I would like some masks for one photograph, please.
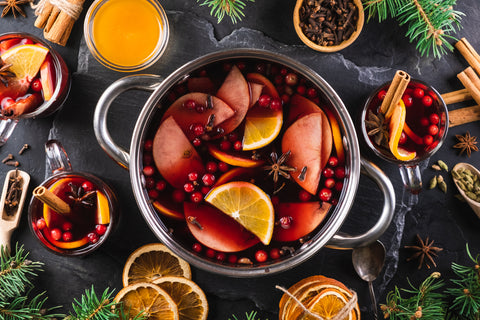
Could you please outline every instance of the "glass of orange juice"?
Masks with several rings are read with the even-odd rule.
[[[161,57],[166,48],[169,36],[169,27],[166,13],[160,4],[155,0],[97,0],[92,3],[85,18],[84,29],[85,40],[92,55],[103,65],[113,70],[125,72],[135,72],[149,67]]]

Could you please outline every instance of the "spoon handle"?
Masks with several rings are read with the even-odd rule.
[[[372,306],[372,310],[374,317],[375,320],[377,320],[378,319],[377,308],[376,300],[374,291],[372,281],[369,281],[368,283],[370,296],[371,298]]]

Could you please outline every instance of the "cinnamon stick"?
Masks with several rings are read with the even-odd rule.
[[[441,95],[443,100],[444,100],[445,104],[453,104],[466,101],[471,100],[473,99],[470,93],[466,88],[462,89],[446,93],[445,93]]]
[[[470,65],[479,75],[480,73],[480,56],[477,52],[466,39],[467,38],[461,38],[455,45],[455,46]]]
[[[480,121],[480,106],[478,105],[474,105],[476,106],[467,107],[449,111],[448,116],[449,114],[449,127],[452,127],[463,124],[476,121]]]
[[[458,78],[470,93],[475,101],[480,105],[480,79],[476,74],[472,67],[469,67],[457,75]]]
[[[398,103],[401,99],[408,85],[410,80],[410,76],[405,72],[401,70],[398,70],[395,75],[393,79],[391,84],[388,89],[385,97],[380,108],[381,113],[385,114],[387,119],[390,116],[394,108]]]
[[[67,203],[43,186],[37,186],[33,191],[33,196],[34,196],[41,201],[46,205],[56,212],[62,214],[68,214],[70,211],[70,207]]]

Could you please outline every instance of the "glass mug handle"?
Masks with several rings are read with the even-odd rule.
[[[66,152],[61,143],[57,140],[52,139],[46,142],[45,146],[46,160],[46,176],[47,178],[59,172],[67,171],[71,171],[72,167],[68,156]]]
[[[0,147],[4,145],[7,141],[13,132],[19,120],[20,119],[3,119],[5,120],[0,120]]]

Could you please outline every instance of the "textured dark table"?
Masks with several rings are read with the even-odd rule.
[[[392,78],[397,69],[405,70],[414,77],[428,82],[443,93],[462,88],[456,75],[468,65],[457,51],[439,59],[421,57],[404,36],[406,29],[391,21],[382,23],[368,22],[355,43],[340,53],[324,54],[313,51],[301,43],[294,31],[292,20],[294,1],[272,0],[249,3],[243,21],[234,26],[226,19],[220,25],[209,14],[209,8],[198,6],[195,1],[161,0],[167,12],[172,33],[166,53],[160,62],[144,72],[165,75],[189,61],[206,53],[228,48],[244,47],[259,48],[281,53],[296,59],[315,70],[337,91],[355,121],[368,94],[380,84]],[[127,172],[115,164],[100,148],[93,134],[92,117],[97,100],[106,87],[124,74],[110,71],[95,62],[86,49],[83,39],[83,16],[76,24],[66,47],[55,46],[65,59],[72,74],[72,89],[64,108],[49,118],[21,121],[12,137],[0,150],[0,159],[9,153],[17,153],[24,143],[31,144],[31,149],[19,158],[21,169],[28,172],[32,177],[30,191],[45,178],[44,143],[50,138],[57,138],[63,143],[76,170],[87,171],[102,177],[117,191],[122,209],[121,221],[116,231],[97,252],[82,258],[66,258],[55,255],[43,248],[33,237],[27,225],[25,209],[20,226],[14,234],[13,241],[23,244],[31,253],[31,259],[45,262],[45,270],[36,282],[37,287],[47,291],[50,305],[63,305],[63,311],[68,312],[74,299],[78,299],[84,291],[94,285],[98,292],[108,287],[120,290],[122,267],[128,255],[137,247],[157,240],[144,221],[136,205]],[[451,179],[447,179],[448,191],[446,195],[438,190],[425,190],[421,192],[418,206],[406,214],[398,206],[393,222],[381,239],[388,249],[386,268],[374,283],[380,304],[385,302],[385,294],[396,285],[406,288],[408,276],[416,285],[433,271],[440,271],[448,280],[451,262],[469,263],[465,250],[467,241],[474,254],[480,253],[479,220],[468,206],[455,198],[456,191]],[[220,320],[227,319],[234,313],[239,316],[250,310],[257,310],[262,319],[278,319],[278,303],[282,293],[275,289],[276,284],[288,287],[309,275],[320,274],[336,278],[358,292],[363,319],[371,319],[367,284],[356,275],[351,263],[351,251],[322,250],[303,265],[280,274],[251,280],[220,277],[198,269],[193,269],[193,278],[206,292],[210,308],[209,319]],[[109,119],[109,127],[116,141],[127,148],[136,118],[147,97],[144,92],[127,92],[116,101]],[[382,205],[377,188],[368,178],[361,178],[355,204],[342,230],[355,233],[371,226]],[[478,166],[480,162],[480,153],[474,153],[469,159],[452,149],[456,135],[470,131],[472,135],[480,135],[479,122],[453,127],[440,151],[421,168],[424,181],[428,181],[436,173],[428,166],[440,158],[453,167],[454,163],[466,161]],[[418,232],[424,238],[428,236],[444,249],[437,259],[438,268],[417,270],[417,262],[405,262],[411,252],[402,247],[413,243]],[[456,9],[466,13],[458,37],[465,37],[480,51],[480,3],[476,0],[459,0]],[[11,31],[29,32],[41,36],[41,30],[33,28],[34,14],[30,8],[26,8],[28,17],[15,19],[10,15],[0,20],[0,33]],[[397,198],[401,198],[402,184],[397,167],[375,157],[362,146],[362,154],[382,168],[389,176],[396,189]],[[4,176],[11,167],[0,165],[0,175]],[[450,105],[450,109],[469,105]],[[87,0],[85,8],[93,1]]]

